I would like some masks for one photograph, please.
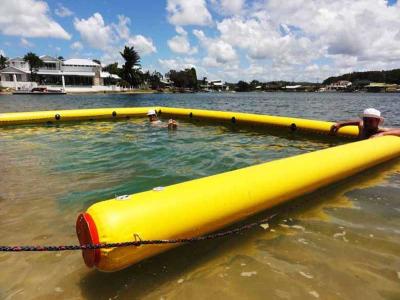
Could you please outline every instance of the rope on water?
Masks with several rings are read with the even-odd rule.
[[[141,240],[137,234],[134,235],[135,239],[134,241],[114,243],[101,243],[97,244],[75,245],[44,246],[0,246],[0,252],[33,252],[56,251],[62,251],[85,250],[96,249],[113,248],[133,246],[164,244],[187,243],[216,239],[239,233],[261,225],[269,221],[278,214],[275,214],[270,217],[229,230],[222,232],[202,236],[187,238],[170,239],[148,240]]]

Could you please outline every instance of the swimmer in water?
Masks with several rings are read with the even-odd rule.
[[[178,124],[175,120],[171,119],[170,118],[167,124],[168,125],[164,125],[162,121],[158,119],[157,115],[155,110],[152,109],[148,111],[147,115],[151,124],[154,125],[162,127],[166,127],[170,130],[176,130],[178,125]]]
[[[358,138],[362,140],[363,139],[367,139],[373,137],[388,135],[400,136],[400,129],[390,128],[383,128],[378,126],[383,124],[384,119],[381,115],[380,111],[373,108],[368,108],[363,111],[362,118],[363,119],[359,119],[336,123],[336,124],[332,125],[330,132],[334,136],[341,127],[350,126],[358,126],[359,130]]]
[[[148,111],[147,115],[149,119],[149,122],[152,124],[160,124],[162,123],[158,118],[156,113],[155,110],[152,109]]]

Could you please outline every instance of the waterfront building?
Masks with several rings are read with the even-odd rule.
[[[288,85],[282,88],[285,89],[287,91],[296,92],[300,91],[304,91],[304,88],[300,85]]]
[[[326,91],[343,91],[348,89],[351,88],[352,84],[352,82],[344,80],[341,80],[326,86]]]
[[[224,82],[221,80],[205,80],[200,86],[202,90],[207,91],[214,91],[212,90],[218,91],[222,91],[226,90],[227,91],[229,90],[229,86]]]
[[[45,86],[50,88],[54,87],[61,88],[68,92],[79,92],[102,91],[119,90],[116,84],[120,78],[116,75],[103,71],[101,65],[89,59],[73,59],[63,60],[46,55],[40,57],[44,64],[37,72],[40,85]],[[21,57],[11,58],[7,63],[9,66],[4,69],[0,70],[0,86],[4,87],[13,88],[16,90],[29,90],[37,86],[37,82],[31,82],[30,79],[31,72],[30,71],[29,63],[24,61]]]
[[[400,85],[395,84],[379,83],[375,83],[373,82],[368,85],[365,86],[365,87],[368,92],[400,92]]]

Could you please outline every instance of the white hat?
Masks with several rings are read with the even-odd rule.
[[[381,112],[379,110],[372,108],[368,108],[364,110],[362,116],[364,118],[373,118],[380,119],[381,124],[385,118],[381,117]]]
[[[149,110],[147,114],[148,116],[152,115],[156,115],[156,113],[154,109],[150,109],[152,110]]]

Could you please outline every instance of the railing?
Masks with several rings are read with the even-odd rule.
[[[24,90],[29,90],[35,87],[37,87],[37,83],[33,82],[17,81],[18,82],[10,81],[0,81],[0,86],[6,88],[10,88]]]
[[[62,66],[62,71],[67,72],[94,72],[94,68],[92,67],[82,67],[66,66]]]
[[[49,69],[45,68],[41,68],[38,70],[38,74],[40,74],[44,72],[47,74],[49,73],[60,74],[61,76],[61,70],[57,69]]]

